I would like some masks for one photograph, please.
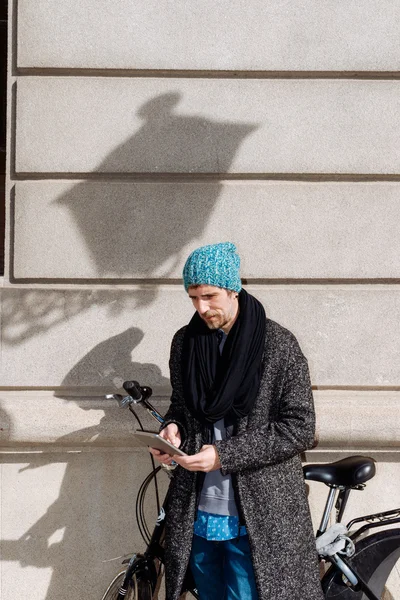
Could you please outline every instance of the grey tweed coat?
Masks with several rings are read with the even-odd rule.
[[[256,402],[249,415],[241,419],[231,439],[216,442],[223,474],[234,474],[237,494],[247,530],[252,554],[256,583],[260,600],[322,600],[323,596],[319,580],[315,545],[299,454],[313,445],[315,425],[314,408],[307,362],[293,334],[268,318],[261,384]],[[171,483],[166,525],[165,555],[166,563],[166,600],[178,600],[190,557],[196,506],[196,474],[178,466]],[[192,417],[185,405],[181,376],[181,355],[185,328],[181,328],[173,337],[170,361],[171,382],[173,389],[171,404],[166,416],[166,423],[177,422],[183,437],[183,449],[190,454],[198,452],[203,444],[201,424]]]

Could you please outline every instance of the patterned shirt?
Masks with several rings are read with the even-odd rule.
[[[245,526],[239,526],[239,518],[236,516],[226,516],[213,514],[198,510],[197,519],[194,524],[194,534],[204,538],[210,541],[224,541],[236,538],[247,534]]]

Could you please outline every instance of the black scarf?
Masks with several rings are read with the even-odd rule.
[[[227,337],[221,357],[218,346],[217,331],[209,329],[196,311],[186,329],[183,344],[182,373],[185,401],[192,415],[204,424],[215,422],[224,417],[227,424],[233,423],[240,417],[247,415],[253,406],[259,389],[261,374],[261,362],[265,343],[266,317],[264,309],[259,301],[242,289],[239,295],[239,314]]]

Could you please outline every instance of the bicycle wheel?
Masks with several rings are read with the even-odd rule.
[[[136,575],[133,574],[128,591],[124,598],[126,600],[152,600],[152,591],[150,582],[142,579],[137,579]],[[110,584],[102,598],[102,600],[117,600],[120,587],[122,586],[125,576],[125,571],[120,571],[114,578]]]
[[[360,575],[378,598],[385,599],[385,585],[400,556],[400,529],[388,529],[368,536],[356,543],[356,552],[348,561]],[[367,600],[367,596],[362,591],[354,592],[343,583],[342,575],[335,567],[331,567],[321,581],[326,600]]]

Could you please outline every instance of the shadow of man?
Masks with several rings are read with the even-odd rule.
[[[222,187],[219,181],[228,172],[240,143],[256,128],[253,124],[221,122],[199,116],[180,114],[175,110],[181,95],[171,93],[152,98],[137,111],[144,123],[136,133],[112,152],[95,170],[101,174],[132,173],[151,175],[153,183],[116,181],[85,181],[74,186],[55,201],[55,208],[64,208],[75,223],[84,241],[88,256],[77,262],[77,249],[67,239],[63,248],[65,266],[71,265],[71,280],[82,278],[151,280],[177,276],[176,268],[190,244],[199,239],[210,219]],[[45,513],[17,540],[7,540],[2,544],[3,560],[19,560],[23,566],[53,569],[46,596],[47,600],[67,600],[85,597],[90,588],[90,597],[99,597],[115,569],[114,563],[102,562],[129,550],[135,530],[133,508],[138,487],[149,468],[146,455],[106,450],[111,438],[110,429],[118,424],[123,440],[129,437],[123,415],[105,403],[100,423],[60,437],[55,443],[63,452],[26,456],[30,463],[21,470],[20,477],[28,477],[30,471],[39,469],[33,485],[46,488],[49,464],[64,463],[65,469],[58,496]],[[125,379],[138,379],[142,384],[167,387],[169,383],[156,364],[132,363],[132,351],[141,341],[143,333],[134,327],[98,345],[73,367],[63,380],[62,386],[82,386],[88,381],[111,391]],[[52,299],[28,295],[22,309],[13,305],[11,296],[5,331],[8,344],[19,344],[65,319],[64,309],[73,316],[87,309],[89,301],[82,301],[78,294],[72,309],[58,293],[54,292],[57,310]],[[171,180],[172,173],[200,173],[213,174],[206,185],[198,186]],[[138,292],[138,304],[149,305],[157,292],[155,286]],[[56,240],[44,235],[41,242],[44,253],[53,253]],[[73,448],[91,449],[95,439],[97,452],[75,452]],[[164,185],[154,183],[153,173],[163,174]],[[90,401],[75,400],[79,407],[89,409]],[[118,304],[117,311],[124,309],[122,299]],[[29,587],[20,594],[31,595]],[[67,302],[74,301],[71,293]]]
[[[98,424],[72,432],[57,439],[55,445],[60,451],[25,456],[31,462],[19,470],[22,489],[26,485],[21,478],[32,479],[31,471],[36,470],[35,485],[45,488],[49,485],[47,466],[62,463],[65,469],[57,498],[42,516],[17,540],[2,540],[2,558],[7,561],[19,561],[20,565],[53,570],[46,596],[46,600],[67,600],[83,598],[88,594],[92,598],[99,598],[120,565],[121,560],[111,560],[130,551],[144,549],[135,524],[134,509],[137,491],[142,481],[151,469],[150,456],[144,448],[136,452],[120,451],[120,444],[128,449],[135,424],[129,411],[121,411],[105,400],[103,405],[96,399],[70,400],[84,410],[91,410],[91,402],[102,416]],[[170,381],[162,375],[157,365],[132,362],[131,352],[143,338],[142,330],[133,327],[94,347],[66,376],[62,384],[67,386],[78,380],[96,373],[100,385],[111,392],[125,379],[138,379],[143,385],[152,384],[167,388]],[[153,495],[150,490],[148,513],[154,521],[157,514]],[[25,580],[20,580],[19,587],[22,596],[29,596],[29,589],[23,589]],[[161,495],[168,484],[167,477],[160,477]],[[111,447],[120,435],[118,448]],[[154,421],[154,430],[159,429]]]
[[[240,145],[255,129],[257,125],[226,121],[222,122],[202,116],[183,114],[176,109],[182,96],[174,91],[150,99],[138,109],[137,113],[142,121],[141,127],[126,141],[121,144],[101,162],[93,173],[104,180],[96,181],[90,179],[76,184],[68,184],[68,190],[52,202],[53,216],[44,222],[40,244],[41,256],[57,256],[57,248],[62,257],[62,280],[124,280],[142,282],[180,277],[179,265],[202,234],[211,219],[222,188],[221,180],[229,170]],[[90,304],[81,294],[70,291],[65,296],[57,290],[31,289],[22,294],[20,290],[17,303],[12,290],[4,290],[2,311],[4,316],[3,337],[6,344],[16,345],[56,326],[65,319],[65,312],[71,317],[88,310]],[[156,299],[157,287],[144,285],[130,290],[130,299],[135,295],[137,308],[150,305]],[[212,174],[203,183],[185,182],[186,174]],[[119,301],[111,309],[120,313],[124,310],[127,296],[119,292]],[[71,237],[71,218],[84,243],[83,247]],[[56,259],[53,263],[55,277],[60,276],[60,268]],[[55,220],[66,224],[60,228],[53,228]],[[171,175],[179,175],[180,182],[171,179]],[[131,178],[128,174],[139,175],[139,181]],[[163,175],[162,182],[157,178],[157,174]],[[118,174],[122,174],[125,180],[118,179]]]
[[[67,208],[82,235],[97,277],[106,278],[167,278],[176,275],[176,268],[189,244],[200,237],[210,219],[222,187],[219,181],[228,172],[240,144],[256,127],[251,124],[215,121],[205,117],[181,114],[175,110],[182,96],[178,93],[172,92],[150,99],[136,112],[144,122],[136,133],[112,152],[95,170],[104,174],[128,173],[147,174],[151,182],[99,182],[87,181],[74,187],[55,201],[57,205]],[[170,174],[189,174],[205,173],[214,175],[206,185],[198,186],[172,181]],[[163,174],[163,184],[158,183],[153,174]],[[75,264],[74,248],[71,248],[71,264]]]
[[[1,405],[1,398],[0,400],[0,445],[4,444],[7,445],[11,434],[12,428],[12,424],[11,419],[9,415],[5,409]]]

